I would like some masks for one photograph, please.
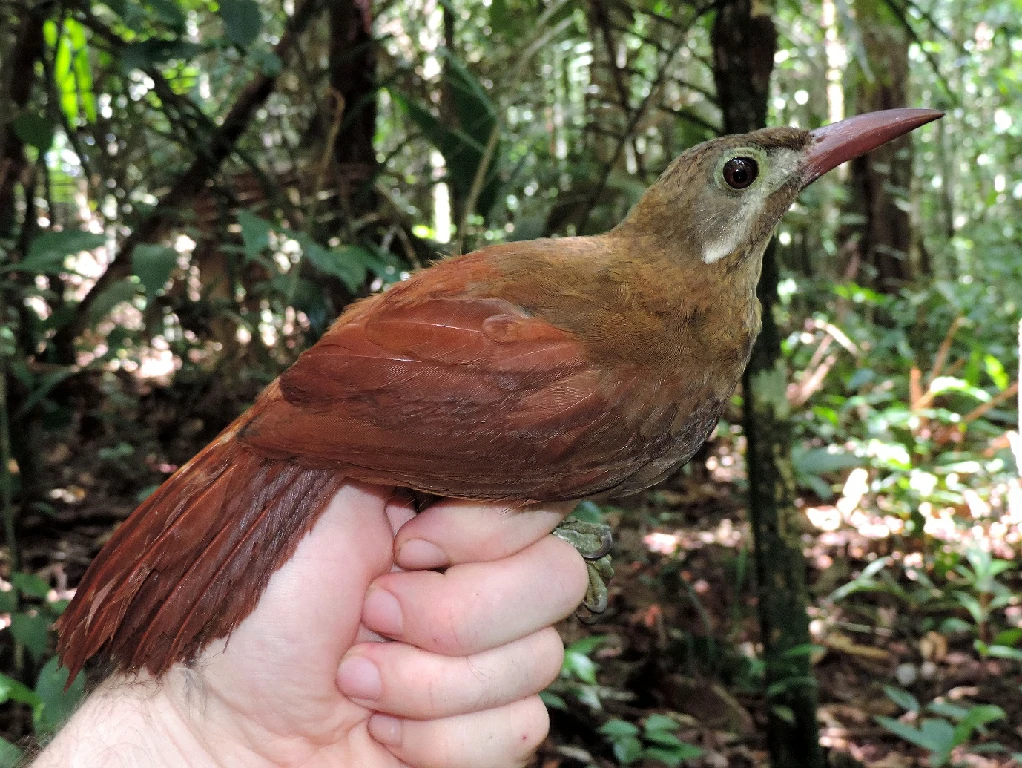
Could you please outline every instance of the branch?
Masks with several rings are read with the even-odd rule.
[[[695,13],[686,28],[678,27],[684,30],[666,52],[664,60],[659,64],[657,75],[651,83],[648,94],[632,113],[622,138],[617,144],[612,157],[605,165],[595,189],[588,197],[584,214],[578,227],[578,234],[585,234],[585,229],[594,210],[609,181],[610,176],[620,157],[628,140],[653,104],[661,95],[661,89],[665,86],[671,66],[687,41],[686,35],[702,16],[714,9],[714,2],[705,5],[695,7]]]
[[[277,77],[260,73],[244,89],[216,132],[211,135],[207,144],[199,150],[194,160],[157,204],[149,215],[142,219],[125,239],[108,267],[78,305],[71,321],[57,331],[54,344],[73,342],[87,327],[90,311],[96,300],[108,287],[130,275],[132,256],[136,246],[154,241],[162,234],[170,211],[187,204],[219,169],[234,150],[235,145],[248,127],[253,115],[264,104],[274,88]],[[286,28],[274,52],[281,61],[285,61],[291,50],[320,7],[320,0],[303,0],[289,20]]]

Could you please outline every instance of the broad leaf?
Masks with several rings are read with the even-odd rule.
[[[30,112],[21,112],[12,122],[12,126],[16,135],[22,142],[36,148],[41,152],[46,152],[52,145],[55,133],[55,127],[52,122],[42,115]]]
[[[255,0],[220,0],[220,15],[224,23],[226,35],[229,41],[241,48],[246,48],[257,39],[262,25],[259,6]]]
[[[23,594],[41,599],[45,599],[49,593],[50,587],[47,581],[34,574],[19,572],[15,572],[11,577],[12,584]]]
[[[247,262],[259,255],[269,246],[270,234],[274,227],[266,220],[247,210],[243,209],[238,211],[236,217],[241,231],[243,246],[243,252]]]
[[[24,755],[21,749],[5,739],[0,738],[0,768],[15,768],[20,764]]]
[[[65,692],[69,671],[61,666],[57,658],[53,657],[45,664],[38,677],[35,690],[42,704],[37,713],[35,724],[37,733],[48,734],[57,730],[67,719],[84,696],[85,684],[85,675],[78,675]]]
[[[42,233],[33,240],[25,259],[17,264],[6,264],[0,267],[0,272],[15,271],[37,274],[57,274],[63,269],[65,259],[69,256],[101,246],[106,242],[105,236],[76,229],[67,229],[60,231],[50,231]]]
[[[14,613],[11,618],[10,631],[15,638],[23,644],[36,661],[40,661],[47,655],[49,634],[49,620],[41,616],[22,613]]]
[[[121,303],[131,301],[138,295],[140,286],[131,279],[116,282],[104,290],[94,301],[89,313],[90,322],[93,327],[103,320],[115,306]]]
[[[152,297],[162,290],[168,281],[173,270],[177,266],[178,255],[176,251],[166,246],[151,244],[141,244],[135,248],[132,254],[132,265],[134,274],[138,277],[148,297]]]

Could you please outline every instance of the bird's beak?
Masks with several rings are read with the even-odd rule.
[[[812,144],[808,147],[802,185],[803,189],[821,176],[842,163],[866,153],[925,124],[942,117],[944,113],[938,110],[917,108],[900,108],[858,115],[811,131]]]

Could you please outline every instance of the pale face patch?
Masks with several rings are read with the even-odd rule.
[[[724,220],[711,222],[707,230],[717,230],[720,234],[706,239],[702,254],[702,261],[706,264],[712,264],[734,252],[749,239],[750,233],[760,225],[759,219],[767,200],[797,172],[801,153],[786,149],[778,149],[770,152],[769,156],[759,147],[733,149],[721,158],[714,172],[714,182],[733,201]],[[737,191],[726,187],[719,171],[730,158],[745,155],[753,157],[759,162],[760,175],[752,185],[744,190]]]
[[[751,227],[756,221],[762,207],[762,200],[750,200],[738,209],[738,216],[724,223],[721,229],[720,236],[710,240],[704,245],[702,259],[705,264],[712,264],[733,252],[746,240]]]

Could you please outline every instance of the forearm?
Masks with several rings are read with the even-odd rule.
[[[213,764],[197,742],[160,687],[151,682],[131,682],[115,678],[105,682],[87,698],[53,740],[31,764],[31,768],[162,768],[212,768]]]

